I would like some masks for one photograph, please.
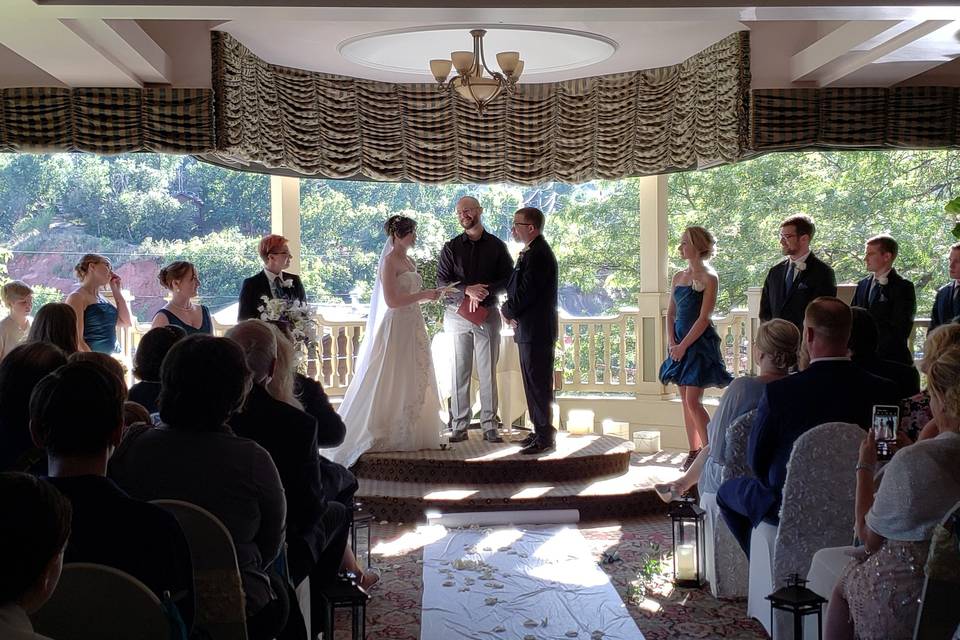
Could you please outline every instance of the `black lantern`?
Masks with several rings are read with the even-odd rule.
[[[355,501],[351,529],[351,549],[360,567],[367,568],[372,567],[371,540],[371,527],[373,520],[373,515],[363,510],[361,503]]]
[[[792,574],[786,579],[788,585],[765,597],[771,602],[771,631],[775,632],[775,611],[779,610],[793,614],[793,639],[798,640],[803,640],[804,616],[816,614],[818,639],[822,640],[822,605],[829,601],[806,587],[807,580],[803,579],[797,574]],[[775,633],[771,634],[775,638]]]
[[[702,586],[705,575],[705,512],[689,497],[671,503],[669,512],[672,522],[672,540],[674,583],[677,587],[698,588]]]

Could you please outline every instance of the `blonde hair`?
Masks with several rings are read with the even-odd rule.
[[[931,364],[936,361],[942,352],[948,348],[955,345],[960,345],[960,324],[952,323],[939,326],[929,333],[924,344],[924,356],[918,364],[918,368],[921,372],[926,373]]]
[[[13,280],[3,285],[0,289],[0,297],[5,305],[11,307],[13,303],[24,299],[33,293],[32,289],[24,282],[19,280]]]
[[[78,280],[83,280],[92,264],[99,264],[104,263],[111,266],[110,260],[100,254],[90,253],[82,256],[75,266],[74,270]]]
[[[926,372],[928,384],[928,389],[940,399],[943,407],[944,413],[952,417],[960,417],[960,345],[951,345],[940,353],[939,357],[930,363]]]
[[[298,409],[303,409],[303,405],[296,397],[294,391],[294,376],[297,365],[297,354],[293,343],[281,329],[272,323],[268,323],[276,338],[277,347],[275,371],[272,378],[266,387],[271,396]]]
[[[797,363],[801,335],[799,329],[791,322],[778,318],[762,323],[758,328],[755,341],[757,348],[763,353],[771,357],[776,368],[786,371]]]
[[[684,229],[691,244],[699,253],[702,258],[708,258],[714,256],[715,246],[715,238],[708,230],[700,226],[691,226]]]

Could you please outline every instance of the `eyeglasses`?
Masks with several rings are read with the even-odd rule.
[[[787,240],[791,238],[797,237],[797,234],[788,234],[780,233],[778,237],[782,240]]]
[[[289,251],[284,251],[282,252],[271,252],[267,255],[284,255],[288,256],[291,255]]]

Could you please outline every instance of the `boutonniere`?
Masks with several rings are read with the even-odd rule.
[[[876,280],[877,282],[880,286],[884,286],[888,284],[888,276],[886,275],[884,276],[876,276]]]
[[[705,284],[698,280],[694,279],[691,283],[691,288],[697,292],[701,292],[705,290]]]
[[[285,279],[281,280],[281,286],[285,288],[289,288],[293,287],[293,282],[292,278],[287,278],[289,279]]]
[[[794,269],[799,272],[801,272],[801,273],[806,270],[807,266],[806,261],[801,261],[803,262],[794,262]]]

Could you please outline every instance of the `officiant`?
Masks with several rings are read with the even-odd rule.
[[[502,442],[497,430],[498,398],[496,371],[499,356],[501,320],[496,306],[498,295],[504,291],[514,266],[505,243],[485,230],[481,222],[482,208],[476,197],[464,196],[456,202],[456,214],[463,233],[446,242],[441,251],[437,272],[437,288],[453,285],[456,292],[446,297],[443,329],[451,338],[454,356],[451,390],[451,442],[465,441],[471,417],[470,384],[472,370],[475,361],[480,385],[481,423],[484,441]]]

